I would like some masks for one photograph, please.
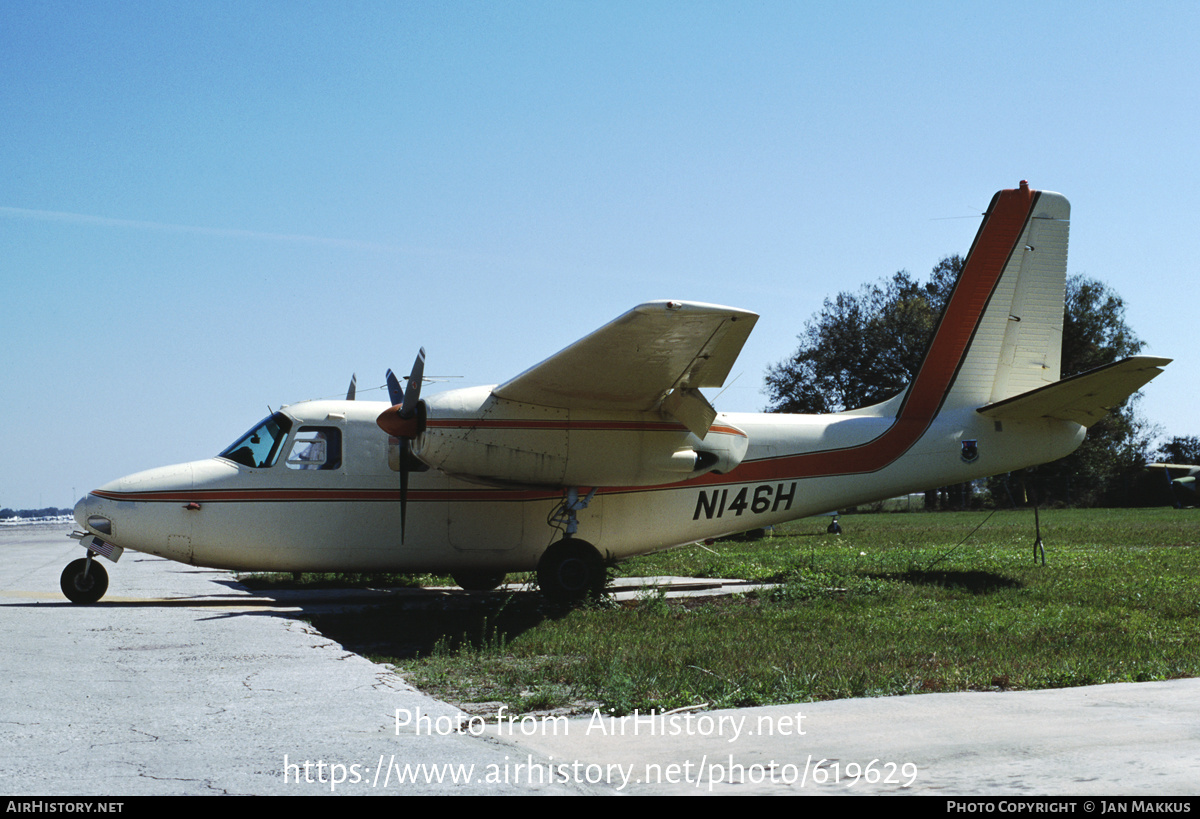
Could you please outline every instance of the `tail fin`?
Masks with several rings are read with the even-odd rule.
[[[1063,419],[1084,425],[1157,374],[1166,359],[1140,357],[1060,382],[1069,204],[1061,194],[1032,191],[1023,181],[1019,189],[1001,191],[993,198],[921,366],[907,391],[881,404],[842,414],[887,418],[897,406],[895,420],[882,433],[865,442],[760,461],[772,464],[770,475],[839,476],[877,472],[894,464],[920,441],[943,409],[976,410],[997,420]],[[1078,430],[1060,430],[1040,440],[1058,447],[1030,457],[1023,465],[1063,456],[1079,444]]]
[[[1018,189],[1001,191],[994,196],[949,299],[926,357],[903,401],[898,418],[931,418],[945,407],[979,407],[1056,382],[1060,378],[1063,317],[1070,205],[1061,194],[1035,191],[1023,181]]]

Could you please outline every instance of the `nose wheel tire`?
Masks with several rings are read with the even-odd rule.
[[[96,559],[80,558],[68,564],[61,575],[60,586],[64,595],[74,603],[85,604],[95,603],[103,596],[108,587],[108,575],[102,565]]]
[[[592,545],[584,541],[572,538],[564,538],[548,548],[540,560],[537,569],[538,584],[543,594],[551,601],[561,603],[573,603],[588,597],[597,598],[603,593],[607,580],[607,572],[602,557]]]

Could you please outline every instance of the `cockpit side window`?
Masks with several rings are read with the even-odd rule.
[[[289,469],[322,469],[326,470],[337,469],[341,464],[341,430],[336,427],[314,426],[301,426],[293,441],[286,463]]]
[[[292,425],[291,419],[281,413],[276,413],[261,422],[218,456],[248,467],[257,468],[268,468],[275,464],[281,445]]]

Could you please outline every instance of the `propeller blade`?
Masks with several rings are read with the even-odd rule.
[[[404,392],[401,416],[406,418],[411,417],[415,414],[421,388],[425,363],[425,351],[422,346],[415,360]]]
[[[401,534],[401,545],[404,545],[405,535],[406,512],[408,489],[409,459],[410,441],[401,438],[400,445],[400,512]]]
[[[386,380],[389,395],[389,399],[394,406],[403,403],[403,393],[398,380],[391,369],[387,369]]]

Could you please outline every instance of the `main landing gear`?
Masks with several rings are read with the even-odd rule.
[[[571,537],[566,537],[550,546],[540,559],[537,569],[538,586],[548,599],[556,603],[574,603],[589,597],[596,598],[602,594],[607,583],[607,572],[601,555],[590,543]]]
[[[88,604],[97,602],[106,592],[109,582],[107,572],[101,564],[94,559],[95,553],[89,551],[88,556],[73,561],[66,566],[60,578],[60,587],[65,596],[74,603]]]
[[[582,500],[576,487],[572,487],[551,520],[552,524],[566,524],[564,537],[546,549],[538,563],[537,574],[539,588],[550,601],[557,603],[572,603],[588,598],[597,598],[602,594],[607,583],[607,571],[601,554],[591,543],[573,537],[578,528],[577,512],[587,507],[597,491],[593,488]]]

